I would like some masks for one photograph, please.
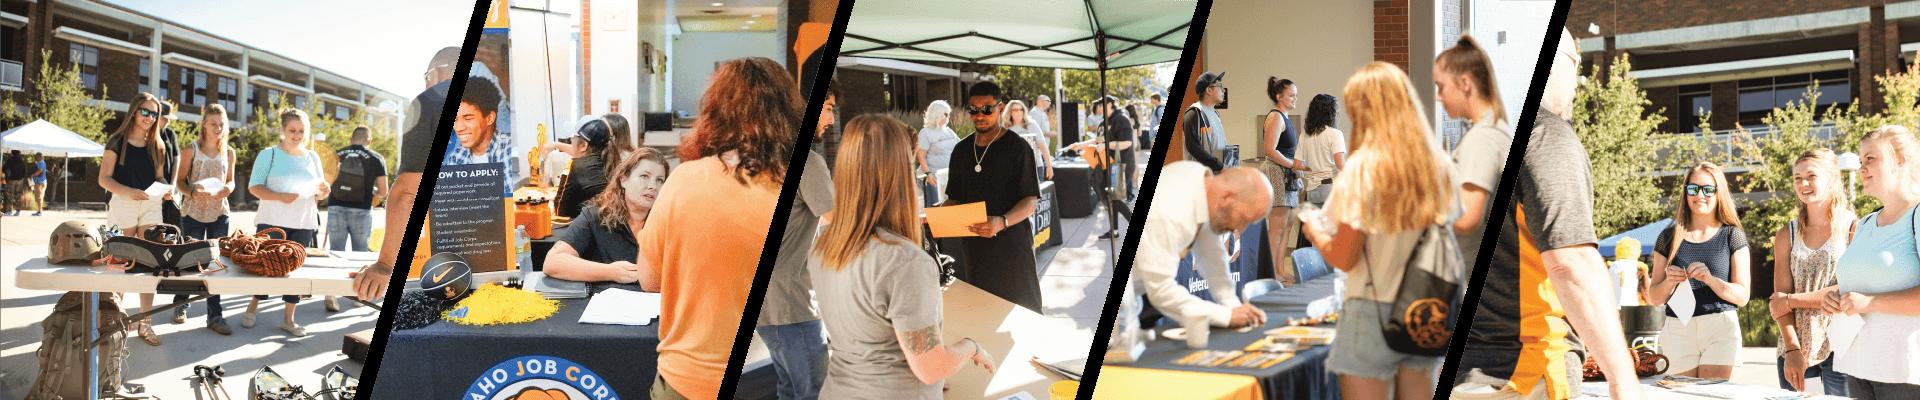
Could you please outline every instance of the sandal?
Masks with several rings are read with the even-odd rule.
[[[252,329],[255,325],[255,319],[257,314],[254,312],[248,312],[243,314],[242,321],[241,325],[245,328]]]
[[[151,346],[160,346],[162,343],[160,338],[152,329],[151,322],[144,321],[137,324],[137,332],[138,334],[144,342]]]
[[[338,299],[334,297],[329,296],[324,298],[325,310],[330,313],[335,313],[341,311],[341,306],[337,302]]]

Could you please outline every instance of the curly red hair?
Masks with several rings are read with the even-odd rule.
[[[786,168],[794,151],[805,104],[793,79],[779,63],[764,57],[751,57],[726,61],[717,68],[710,85],[701,101],[701,110],[692,134],[680,147],[680,158],[690,160],[714,156],[733,151],[738,151],[739,162],[734,168],[735,177],[742,183],[765,177],[777,184],[784,183]]]

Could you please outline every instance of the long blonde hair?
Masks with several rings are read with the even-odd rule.
[[[813,251],[822,258],[822,267],[829,271],[839,271],[863,252],[871,240],[877,238],[888,243],[893,243],[879,235],[879,230],[884,229],[900,235],[916,246],[921,243],[910,157],[914,144],[910,128],[905,123],[880,115],[861,115],[845,124],[833,177],[835,185],[835,216],[815,242]]]
[[[280,112],[278,116],[282,132],[278,132],[284,141],[286,125],[291,121],[299,121],[306,130],[302,138],[302,143],[298,146],[304,149],[311,150],[313,146],[314,138],[316,127],[313,125],[309,114],[302,110],[290,108]]]
[[[1828,194],[1828,206],[1825,211],[1828,215],[1831,232],[1838,233],[1847,231],[1857,217],[1853,212],[1846,195],[1847,191],[1839,178],[1840,172],[1835,154],[1832,150],[1825,148],[1807,150],[1795,159],[1794,165],[1809,161],[1811,167],[1830,177],[1829,181],[1825,188]],[[1808,228],[1810,209],[1807,203],[1801,202],[1796,204],[1796,225],[1802,229]]]
[[[1020,100],[1011,100],[1004,105],[1004,110],[1001,114],[1001,125],[1006,128],[1010,129],[1017,128],[1023,128],[1031,121],[1030,114],[1031,110]],[[1013,121],[1013,113],[1011,112],[1016,106],[1022,110],[1021,116],[1022,120],[1017,122],[1020,125],[1015,125],[1015,121]]]
[[[1920,185],[1914,185],[1912,181],[1920,177],[1920,139],[1916,139],[1912,130],[1902,125],[1885,125],[1874,130],[1863,141],[1887,140],[1891,150],[1897,158],[1900,166],[1899,175],[1896,187],[1908,191],[1920,190]]]
[[[1714,182],[1716,191],[1715,196],[1715,218],[1723,225],[1739,227],[1740,222],[1735,203],[1731,197],[1731,191],[1722,168],[1712,162],[1702,162],[1690,168],[1683,179],[1681,188],[1673,217],[1680,227],[1688,226],[1693,222],[1689,202],[1685,200],[1686,195],[1684,187],[1694,174],[1707,174]]]
[[[1369,233],[1390,233],[1419,229],[1444,222],[1451,212],[1454,199],[1450,163],[1427,124],[1423,108],[1411,97],[1412,87],[1404,72],[1392,63],[1374,62],[1360,68],[1345,86],[1346,113],[1354,117],[1348,163],[1336,179],[1326,210],[1335,220],[1354,225]]]
[[[194,147],[196,152],[199,149],[201,142],[206,140],[207,132],[205,128],[207,122],[217,119],[222,122],[221,139],[218,143],[219,150],[219,154],[228,154],[231,150],[232,130],[229,125],[231,122],[228,118],[228,113],[224,106],[217,104],[210,104],[203,109],[201,125],[202,129],[199,139],[197,139]]]
[[[141,106],[151,102],[157,111],[164,110],[165,106],[159,98],[149,93],[141,92],[130,102],[128,111],[108,138],[106,143],[113,144],[116,155],[116,167],[125,164],[129,136],[133,133]],[[152,169],[157,172],[163,171],[167,161],[166,156],[167,144],[161,134],[165,124],[164,115],[157,114],[151,127],[146,134],[146,149],[152,161]],[[155,176],[166,176],[163,172]]]

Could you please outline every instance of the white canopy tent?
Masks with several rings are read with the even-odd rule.
[[[62,171],[66,170],[65,160],[75,157],[101,157],[105,147],[74,132],[44,120],[36,120],[27,124],[0,132],[0,151],[20,150],[24,153],[37,153],[52,157],[62,157]],[[62,184],[63,206],[68,202],[66,179],[58,179]]]
[[[1197,4],[1191,0],[1091,0],[1069,1],[983,0],[962,2],[856,1],[845,34],[840,56],[1092,70],[1102,71],[1102,92],[1105,92],[1104,70],[1179,60]]]

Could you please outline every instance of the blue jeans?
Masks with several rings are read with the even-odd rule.
[[[328,211],[327,232],[329,240],[327,249],[349,251],[364,252],[369,251],[368,240],[371,234],[372,224],[371,210],[338,206],[329,206]]]
[[[307,229],[297,229],[261,224],[256,225],[256,232],[272,228],[278,228],[286,233],[286,240],[294,241],[308,247],[315,247],[315,230]],[[297,304],[302,296],[296,295],[285,295],[280,297],[287,303],[292,304]],[[267,295],[257,295],[253,298],[263,300],[272,297]]]
[[[182,234],[190,239],[209,240],[225,236],[229,231],[229,225],[228,216],[222,215],[216,221],[209,223],[200,222],[191,217],[183,217],[181,226]],[[206,299],[207,309],[207,322],[211,324],[224,321],[221,304],[221,297],[213,294]],[[191,296],[185,295],[176,295],[172,298],[175,304],[186,300]],[[186,306],[182,306],[181,312],[184,312]]]
[[[1837,354],[1818,364],[1809,366],[1805,372],[1805,378],[1818,378],[1822,384],[1825,394],[1845,397],[1849,396],[1848,383],[1849,376],[1834,370],[1833,364]],[[1784,358],[1776,357],[1776,364],[1777,376],[1782,389],[1792,390],[1792,387],[1786,379],[1784,373],[1785,364]]]
[[[923,203],[923,207],[931,207],[939,201],[939,193],[933,177],[930,176],[929,179],[921,180],[920,185]]]
[[[795,324],[757,327],[755,330],[768,348],[778,379],[777,389],[778,399],[785,400],[816,399],[823,383],[827,366],[825,357],[827,353],[822,321],[816,320]]]

